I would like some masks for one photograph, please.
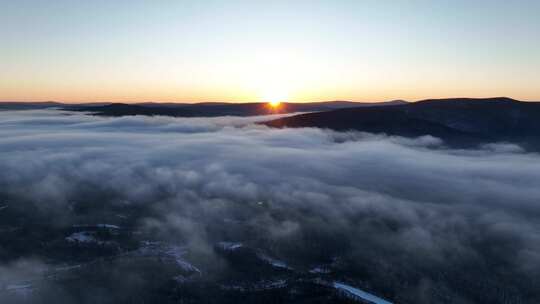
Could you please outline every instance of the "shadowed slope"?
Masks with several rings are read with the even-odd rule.
[[[105,116],[114,116],[143,115],[152,116],[157,115],[179,117],[204,117],[227,116],[246,116],[301,112],[325,111],[343,108],[375,106],[393,105],[402,103],[403,102],[394,101],[386,103],[360,103],[344,101],[331,101],[329,102],[297,103],[281,103],[280,108],[271,108],[265,103],[208,103],[186,104],[155,104],[151,103],[139,104],[127,104],[115,103],[103,106],[92,106],[72,107],[66,108],[67,110],[84,111],[92,112],[96,115]]]
[[[426,100],[413,103],[385,107],[351,108],[318,113],[310,113],[283,118],[263,123],[269,126],[281,128],[286,127],[313,127],[326,128],[343,131],[348,130],[353,130],[411,137],[430,135],[439,137],[453,144],[466,144],[487,141],[523,141],[536,142],[540,133],[540,103],[518,101],[508,98],[501,97],[497,98],[477,99],[463,98],[432,100]]]

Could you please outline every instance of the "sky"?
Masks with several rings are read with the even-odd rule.
[[[0,101],[30,101],[51,100],[69,102],[109,101],[128,102],[156,101],[179,102],[228,101],[237,102],[260,101],[294,101],[301,102],[331,100],[380,101],[397,99],[416,100],[428,98],[507,96],[523,100],[540,101],[540,1],[532,0],[503,1],[499,0],[453,1],[434,0],[386,1],[377,0],[217,1],[162,1],[0,0]]]

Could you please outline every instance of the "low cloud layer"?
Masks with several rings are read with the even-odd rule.
[[[209,263],[218,259],[212,254],[214,243],[222,241],[250,242],[254,246],[272,248],[273,254],[301,267],[326,259],[339,258],[349,261],[355,271],[366,268],[375,285],[386,276],[410,276],[410,282],[392,294],[393,298],[430,303],[425,289],[446,288],[464,304],[473,301],[458,293],[459,283],[444,281],[462,278],[464,283],[478,279],[477,274],[487,281],[509,280],[508,298],[526,301],[537,296],[540,265],[540,155],[527,152],[512,144],[494,143],[475,150],[448,150],[442,141],[429,136],[413,139],[352,132],[342,133],[318,129],[272,129],[251,123],[268,118],[181,118],[145,117],[101,118],[52,110],[0,112],[0,205],[19,210],[32,210],[33,216],[47,218],[50,226],[67,227],[91,218],[99,220],[100,214],[74,215],[73,205],[102,204],[112,208],[147,208],[151,211],[137,217],[133,228],[172,242],[185,244]],[[20,260],[47,258],[31,256],[4,257],[5,269],[19,270]],[[238,222],[249,230],[235,228]]]

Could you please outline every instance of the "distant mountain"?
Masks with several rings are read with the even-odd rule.
[[[61,103],[51,101],[35,102],[12,102],[6,101],[8,102],[0,102],[0,110],[16,110],[35,109],[39,109],[46,108],[63,106],[63,104]]]
[[[405,104],[383,107],[362,107],[333,110],[325,112],[302,114],[270,121],[263,123],[269,126],[278,128],[289,127],[314,127],[325,128],[342,131],[347,130],[356,130],[374,133],[382,133],[410,137],[429,135],[439,137],[454,145],[465,145],[491,141],[508,141],[524,143],[530,145],[538,145],[540,134],[540,103],[532,102],[523,102],[504,97],[476,99],[469,98],[431,99]]]
[[[58,108],[60,107],[65,108],[73,107],[90,106],[101,106],[106,105],[111,103],[98,102],[92,103],[88,103],[70,104],[52,101],[27,102],[0,101],[0,110],[26,110],[35,109]]]
[[[152,103],[130,104],[115,103],[102,106],[74,106],[66,107],[67,110],[91,112],[95,115],[106,116],[149,115],[148,116],[158,115],[180,117],[210,117],[230,115],[231,116],[245,116],[305,112],[326,111],[345,108],[376,106],[384,106],[402,104],[403,102],[396,101],[379,103],[361,103],[345,101],[331,101],[329,102],[297,103],[283,103],[276,109],[269,107],[267,103],[200,103],[192,104]]]

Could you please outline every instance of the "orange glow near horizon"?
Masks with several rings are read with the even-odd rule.
[[[266,75],[266,73],[254,79],[238,78],[233,80],[224,76],[214,80],[212,84],[172,82],[166,80],[150,82],[128,81],[119,76],[116,82],[96,81],[78,78],[74,75],[69,83],[58,81],[63,75],[46,79],[35,77],[24,80],[23,75],[15,78],[16,74],[8,74],[12,77],[4,81],[0,75],[0,101],[30,102],[43,101],[53,101],[71,103],[100,102],[119,102],[124,103],[157,102],[192,103],[205,102],[231,102],[235,103],[254,102],[292,102],[296,103],[341,100],[361,102],[379,102],[399,99],[411,101],[434,98],[469,97],[475,98],[505,96],[524,101],[538,101],[537,91],[530,87],[519,91],[501,87],[482,89],[473,86],[465,88],[451,88],[443,83],[434,83],[429,80],[414,79],[415,83],[406,83],[407,89],[397,87],[387,91],[384,80],[377,78],[373,80],[355,75],[345,78],[357,80],[348,82],[341,80],[340,85],[334,83],[338,76],[326,79],[327,73],[320,73],[321,79],[306,80],[300,73],[294,77],[300,79],[295,83],[291,80],[277,81],[281,76],[277,74]],[[251,75],[256,73],[245,73]]]
[[[174,82],[164,79],[145,82],[125,79],[120,74],[115,81],[99,81],[72,76],[70,82],[58,81],[67,75],[56,75],[46,79],[34,76],[24,80],[24,75],[10,74],[10,78],[4,80],[0,75],[0,101],[30,102],[43,101],[53,101],[71,103],[100,102],[119,102],[124,103],[157,102],[192,103],[205,102],[231,102],[235,103],[254,102],[292,102],[296,103],[341,100],[361,102],[379,102],[399,99],[411,101],[433,98],[467,97],[476,98],[504,96],[526,101],[540,101],[533,86],[520,90],[511,90],[506,87],[494,87],[486,89],[472,85],[468,87],[450,87],[443,82],[435,83],[429,79],[415,78],[405,83],[406,89],[395,87],[391,90],[385,86],[394,84],[379,78],[370,79],[361,75],[352,75],[344,79],[356,79],[352,81],[341,80],[336,84],[337,75],[328,78],[328,73],[319,73],[321,79],[306,79],[305,74],[299,72],[293,76],[297,80],[277,81],[284,77],[278,73],[264,73],[252,78],[239,76],[257,74],[246,72],[237,77],[218,75],[212,84],[192,83]]]
[[[151,102],[191,103],[210,102],[315,102],[335,100],[365,102],[400,100],[415,101],[434,98],[506,96],[523,101],[540,101],[540,47],[538,14],[540,1],[525,0],[520,6],[512,1],[491,1],[489,7],[468,1],[453,1],[451,5],[438,3],[442,1],[164,1],[158,5],[152,1],[59,1],[28,0],[24,1],[4,1],[0,11],[2,46],[0,50],[0,101],[28,102],[51,101],[70,103],[108,102],[130,103]],[[453,22],[456,15],[460,16],[460,24]]]
[[[281,103],[280,101],[271,101],[268,103],[271,108],[276,109],[280,107]]]

